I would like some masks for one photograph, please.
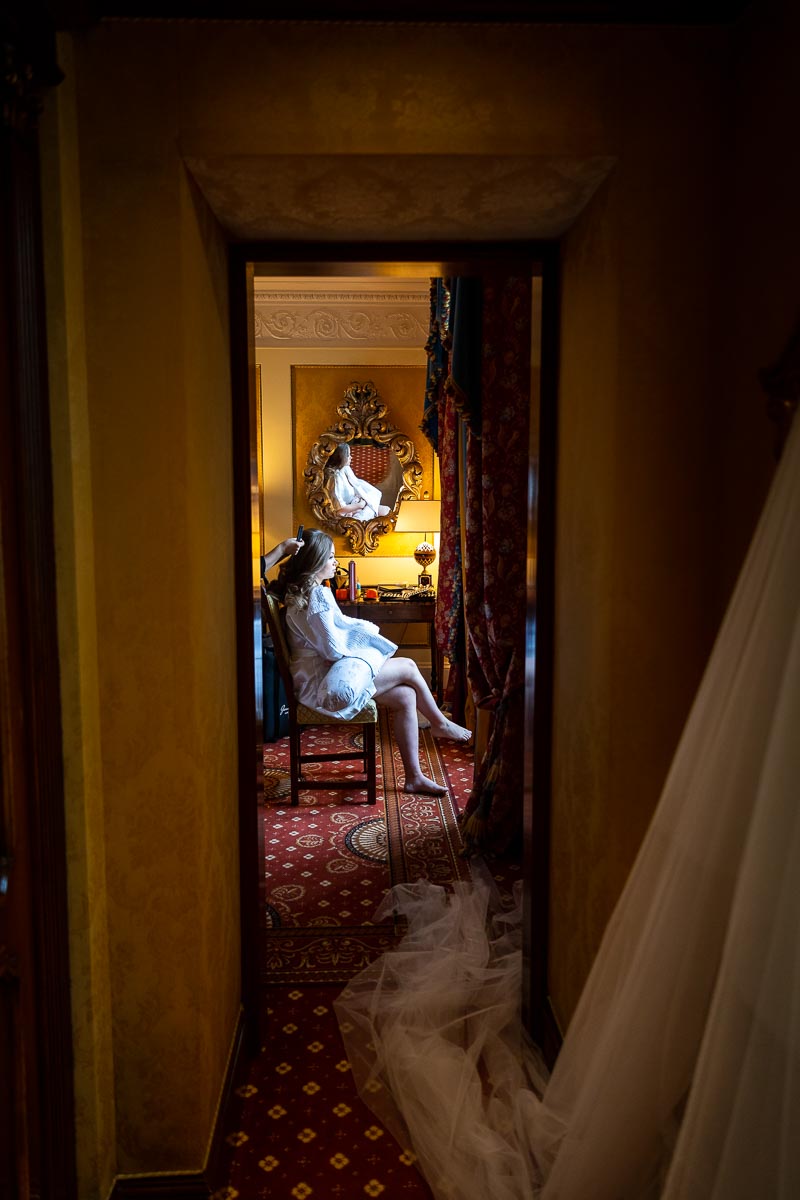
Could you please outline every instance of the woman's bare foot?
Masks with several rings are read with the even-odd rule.
[[[420,773],[418,777],[411,779],[406,778],[403,789],[407,793],[438,795],[446,795],[447,789],[424,776]]]
[[[472,738],[472,734],[470,730],[451,721],[442,715],[440,723],[431,722],[431,731],[434,737],[439,738],[447,739],[462,743],[468,743]]]

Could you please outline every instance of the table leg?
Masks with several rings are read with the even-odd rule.
[[[435,624],[433,620],[429,624],[429,637],[431,656],[431,690],[438,704],[441,705],[442,699],[442,693],[441,693],[443,669],[439,659],[435,630]]]

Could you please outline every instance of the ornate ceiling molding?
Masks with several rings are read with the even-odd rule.
[[[376,290],[359,288],[327,290],[315,279],[313,288],[268,287],[256,281],[254,300],[255,344],[262,347],[289,346],[313,346],[344,347],[359,345],[396,347],[424,346],[427,337],[430,311],[428,289],[395,287],[388,291],[384,282],[375,284]]]

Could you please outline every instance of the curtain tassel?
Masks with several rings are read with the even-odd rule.
[[[461,833],[463,845],[460,856],[464,858],[469,858],[480,852],[485,839],[488,821],[486,815],[481,815],[480,810],[476,810],[475,812],[466,817],[461,828]]]
[[[487,838],[489,818],[496,783],[499,773],[499,765],[496,760],[491,765],[485,778],[480,798],[473,812],[465,817],[461,826],[461,833],[463,844],[461,856],[467,858],[483,852]]]

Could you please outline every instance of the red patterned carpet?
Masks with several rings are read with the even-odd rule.
[[[399,932],[390,921],[376,927],[371,918],[390,886],[423,878],[444,884],[471,878],[468,862],[460,856],[462,845],[457,823],[459,801],[465,802],[472,779],[471,751],[436,742],[427,730],[420,730],[420,756],[425,774],[449,788],[445,797],[406,794],[402,789],[402,766],[392,737],[389,714],[380,709],[377,805],[366,806],[363,792],[321,791],[301,793],[300,805],[293,809],[288,803],[288,738],[265,748],[264,866],[263,889],[265,941],[264,971],[270,983],[344,982],[394,942]],[[325,725],[304,735],[318,752],[330,752],[361,735]],[[355,773],[357,764],[346,762],[323,767],[342,774]]]
[[[271,995],[267,1016],[270,1039],[252,1065],[247,1084],[240,1088],[241,1113],[238,1125],[227,1137],[233,1153],[228,1187],[215,1194],[214,1200],[335,1200],[381,1197],[385,1200],[430,1200],[431,1192],[415,1167],[413,1153],[398,1145],[356,1094],[332,1005],[340,988],[315,986],[276,989]]]
[[[472,784],[472,752],[450,743],[438,743],[422,730],[419,749],[424,772],[449,787],[446,798],[405,795],[401,789],[402,771],[386,713],[381,713],[377,806],[367,807],[360,792],[305,792],[295,810],[288,803],[288,739],[265,747],[264,847],[265,1041],[237,1095],[240,1111],[230,1114],[227,1141],[231,1155],[228,1186],[215,1193],[213,1200],[356,1200],[367,1197],[389,1200],[430,1200],[431,1192],[414,1165],[414,1155],[383,1129],[356,1093],[333,1009],[333,1001],[349,978],[400,938],[392,921],[376,926],[370,918],[392,884],[424,878],[444,884],[470,877],[469,863],[462,857],[457,820]],[[511,861],[490,864],[501,895],[509,896],[520,865]],[[322,740],[341,736],[343,731],[322,731]]]

